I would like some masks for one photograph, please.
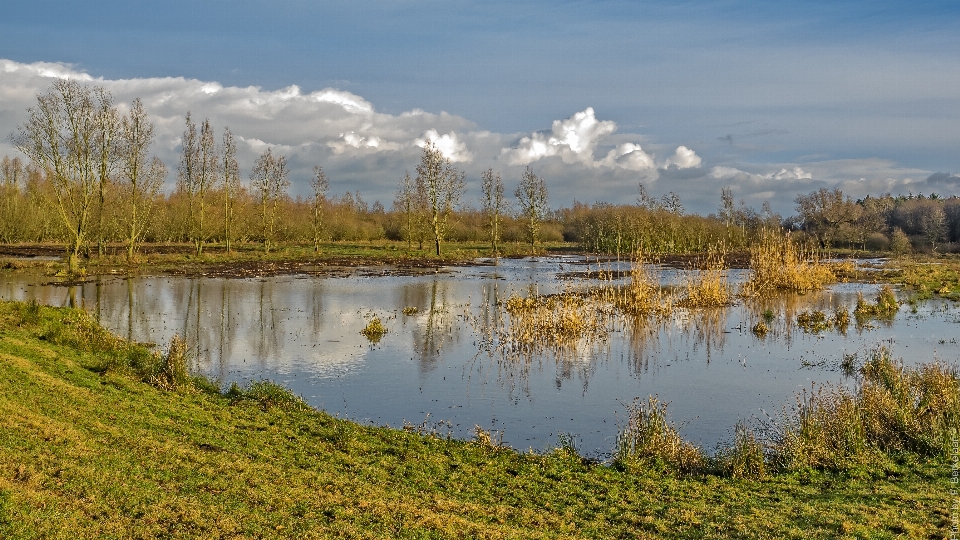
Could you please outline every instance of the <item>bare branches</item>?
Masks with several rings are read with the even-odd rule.
[[[539,236],[540,224],[544,219],[548,210],[548,194],[544,178],[535,175],[529,165],[523,174],[521,181],[515,193],[520,208],[520,212],[527,222],[528,233],[532,249],[535,251]]]
[[[458,202],[465,186],[465,173],[453,166],[448,158],[444,157],[441,151],[429,142],[424,146],[420,164],[417,167],[417,190],[423,193],[427,208],[431,215],[431,223],[434,236],[437,256],[441,254],[441,243],[445,236],[448,219]]]
[[[288,177],[288,171],[285,156],[274,156],[271,149],[267,148],[256,161],[250,177],[251,186],[258,195],[261,210],[262,232],[265,251],[269,251],[274,240],[278,209],[281,201],[286,195],[286,191],[290,184]]]

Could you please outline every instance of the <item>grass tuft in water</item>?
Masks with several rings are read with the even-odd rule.
[[[724,252],[721,246],[720,248],[711,248],[703,259],[686,275],[685,290],[685,295],[677,304],[683,307],[692,308],[723,307],[729,305],[733,298],[733,290],[728,281],[727,272],[728,270],[724,261]]]
[[[899,310],[900,305],[892,288],[888,285],[883,285],[877,295],[873,303],[866,301],[863,297],[862,293],[858,293],[857,303],[854,313],[858,320],[865,320],[871,318],[892,318]]]
[[[379,318],[377,316],[368,322],[368,323],[360,333],[364,335],[371,343],[378,343],[388,331]]]
[[[784,291],[804,292],[818,289],[837,280],[836,276],[828,264],[821,262],[819,255],[812,249],[795,243],[789,234],[783,235],[773,231],[765,231],[757,241],[750,247],[752,277],[741,289],[741,294],[745,296],[757,296]]]

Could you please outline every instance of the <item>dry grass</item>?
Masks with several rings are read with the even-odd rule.
[[[508,342],[513,350],[536,351],[575,344],[582,341],[591,341],[605,338],[608,332],[609,308],[591,296],[584,296],[570,289],[560,294],[550,295],[534,295],[522,297],[514,293],[502,304],[509,315],[509,321],[503,341]]]
[[[685,295],[677,304],[683,307],[692,308],[723,307],[729,305],[733,299],[733,290],[728,281],[727,273],[728,269],[724,261],[724,252],[722,248],[710,248],[705,257],[700,260],[698,265],[687,274],[684,285]]]
[[[748,296],[755,296],[785,291],[803,292],[821,289],[824,285],[837,281],[836,276],[828,264],[823,263],[815,251],[794,242],[789,234],[783,235],[769,231],[763,233],[759,239],[750,247],[752,276],[742,289],[741,294]]]
[[[649,463],[664,465],[682,472],[694,472],[702,469],[706,463],[705,456],[699,448],[682,438],[677,427],[667,419],[667,404],[659,401],[656,396],[649,396],[646,401],[636,399],[628,408],[627,424],[618,435],[614,464],[629,470]]]
[[[733,478],[756,479],[761,479],[766,476],[767,472],[764,450],[764,444],[754,431],[749,428],[745,423],[739,422],[735,427],[734,439],[731,445],[719,449],[715,458],[717,469],[723,473]]]
[[[624,314],[639,317],[651,315],[664,316],[670,313],[674,309],[675,299],[673,294],[663,290],[659,283],[659,277],[650,267],[642,251],[638,249],[631,262],[631,274],[630,283],[625,286],[619,287],[608,284],[598,290],[595,295],[603,300],[611,303]]]

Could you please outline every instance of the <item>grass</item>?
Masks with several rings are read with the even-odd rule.
[[[745,296],[760,296],[784,291],[803,292],[820,289],[827,284],[835,282],[837,278],[830,266],[822,262],[815,250],[796,243],[789,234],[783,235],[778,232],[766,231],[750,246],[750,267],[752,271],[751,278],[743,287],[741,293]]]
[[[884,284],[880,289],[873,303],[866,301],[863,297],[862,293],[858,293],[857,303],[854,312],[855,317],[860,321],[866,320],[870,318],[892,318],[899,310],[900,306],[895,293],[889,285]]]
[[[935,262],[921,261],[910,262],[901,264],[902,271],[898,275],[893,277],[896,282],[911,288],[917,292],[919,299],[928,299],[936,295],[954,300],[960,300],[960,262],[954,259],[939,259]]]
[[[926,447],[875,456],[875,461],[856,469],[803,468],[787,472],[768,469],[760,480],[753,475],[749,438],[728,472],[705,470],[686,475],[648,460],[630,468],[606,466],[579,457],[569,439],[552,453],[521,453],[483,441],[460,441],[397,429],[358,425],[303,406],[301,400],[276,385],[256,383],[223,391],[197,377],[172,390],[149,382],[160,353],[114,338],[79,311],[0,302],[0,538],[453,538],[624,538],[877,538],[946,536],[949,523],[949,462]],[[912,388],[956,383],[926,374]],[[915,417],[929,423],[938,417],[918,409]]]
[[[590,295],[582,295],[570,289],[560,294],[546,295],[534,294],[524,297],[514,293],[502,304],[509,317],[509,323],[502,341],[506,342],[512,350],[527,351],[540,351],[577,345],[582,342],[591,342],[604,339],[608,332],[608,308]]]
[[[383,324],[379,317],[373,317],[360,332],[363,335],[372,343],[378,343],[388,331],[388,330]]]
[[[678,302],[679,306],[689,308],[702,308],[723,307],[729,305],[734,298],[733,289],[728,281],[727,274],[728,270],[724,261],[725,254],[722,248],[711,248],[692,270],[686,274],[684,286],[685,294]]]
[[[841,305],[834,308],[833,314],[828,316],[826,312],[819,310],[814,310],[804,311],[798,314],[797,319],[798,326],[805,331],[811,333],[819,333],[826,330],[835,329],[842,333],[846,333],[850,320],[850,312],[846,307]]]
[[[624,286],[617,286],[611,283],[606,284],[595,291],[594,295],[606,302],[612,303],[615,307],[623,313],[635,317],[644,317],[649,315],[662,316],[669,314],[673,309],[675,302],[674,296],[661,288],[659,284],[659,276],[654,272],[646,259],[642,250],[638,250],[633,256],[631,263],[631,274],[629,283]]]

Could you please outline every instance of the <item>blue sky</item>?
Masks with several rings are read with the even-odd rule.
[[[367,199],[387,200],[404,169],[415,167],[416,140],[449,134],[462,146],[460,164],[474,180],[488,166],[502,171],[509,180],[528,164],[547,178],[554,205],[601,198],[613,202],[632,202],[639,180],[655,193],[678,192],[692,211],[713,212],[724,184],[755,206],[768,198],[779,212],[790,213],[795,194],[835,185],[856,196],[884,191],[960,193],[960,182],[928,184],[932,172],[960,172],[960,2],[873,2],[389,1],[347,2],[275,0],[271,1],[63,2],[37,1],[8,4],[0,21],[0,57],[21,67],[53,62],[102,82],[124,102],[137,93],[149,95],[161,80],[185,80],[183,88],[168,85],[164,92],[182,93],[179,112],[154,102],[160,142],[157,152],[173,166],[178,128],[174,118],[190,109],[221,126],[228,123],[249,143],[245,159],[251,162],[260,143],[286,148],[304,179],[315,162],[329,169],[335,190],[361,189]],[[229,101],[193,100],[189,88],[191,79],[230,88],[258,87],[266,95],[296,85],[303,96],[329,89],[360,98],[376,113],[357,124],[309,115],[338,115],[337,110],[291,109],[266,115],[231,116]],[[0,132],[13,132],[30,102],[3,86],[33,84],[43,92],[44,77],[27,77],[25,68],[0,74]],[[315,123],[318,135],[294,135],[304,117]],[[585,147],[570,146],[564,132],[592,138]],[[342,134],[356,133],[361,146],[337,146]],[[538,140],[559,150],[544,155],[530,154]],[[696,159],[679,160],[678,147],[694,152]]]

